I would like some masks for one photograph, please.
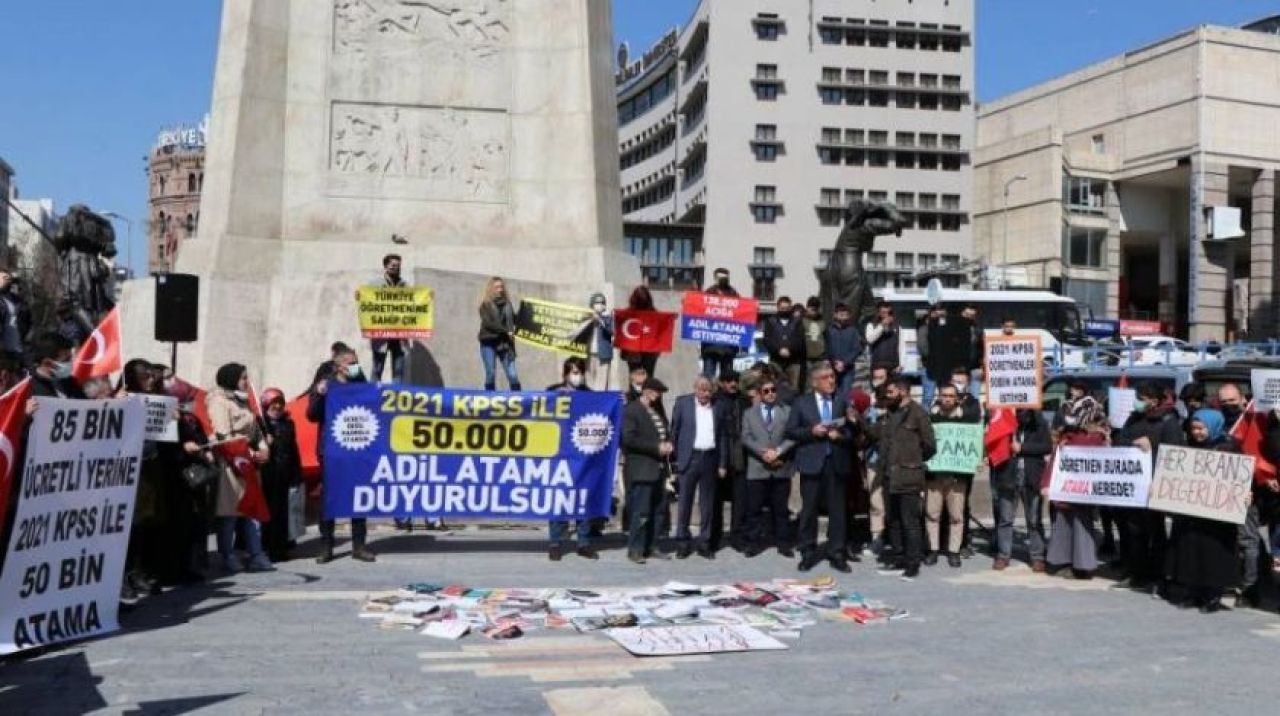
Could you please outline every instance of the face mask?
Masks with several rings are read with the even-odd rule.
[[[593,310],[598,314],[603,314],[606,309],[606,305],[602,303],[597,303],[592,306]]]
[[[727,287],[729,284],[729,279],[726,277],[721,277],[717,279],[717,284],[721,287]]]
[[[1136,400],[1133,405],[1133,412],[1136,413],[1141,414],[1146,412],[1148,408],[1148,403],[1144,400]]]
[[[568,377],[568,384],[576,388],[582,385],[583,381],[583,376],[579,373],[571,373]]]
[[[236,390],[233,395],[238,399],[242,401],[246,401],[247,403],[248,398],[248,394],[244,391]]]
[[[354,380],[360,378],[362,374],[360,364],[352,364],[347,366],[346,373],[348,380]]]
[[[72,366],[70,362],[55,362],[52,372],[53,377],[58,380],[64,380],[70,378],[72,375]]]
[[[968,388],[968,384],[964,382],[953,382],[953,384],[959,393],[963,394]]]

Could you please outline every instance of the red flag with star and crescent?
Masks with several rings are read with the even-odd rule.
[[[113,308],[102,321],[80,348],[74,359],[72,373],[74,379],[81,384],[96,377],[109,375],[122,370],[120,321],[118,308]]]
[[[0,461],[0,511],[0,535],[4,535],[8,513],[8,505],[14,474],[19,471],[18,458],[22,453],[26,415],[25,407],[32,394],[31,380],[27,377],[0,397]]]
[[[615,311],[615,326],[614,343],[619,350],[640,353],[668,353],[672,351],[677,314],[664,312],[620,309]]]
[[[271,519],[269,510],[262,487],[258,466],[252,459],[247,439],[242,438],[218,444],[215,448],[217,453],[245,483],[244,492],[237,506],[240,515],[266,523]]]
[[[1255,403],[1250,401],[1245,411],[1230,429],[1229,434],[1239,443],[1241,452],[1255,458],[1255,481],[1260,487],[1277,478],[1277,467],[1264,452],[1263,446],[1267,429],[1268,413],[1255,411]]]

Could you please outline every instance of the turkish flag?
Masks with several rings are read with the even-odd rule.
[[[31,380],[27,377],[0,397],[0,461],[0,501],[0,535],[4,535],[8,513],[8,501],[12,490],[13,476],[19,469],[17,462],[24,446],[26,416],[25,405],[32,396]]]
[[[1012,438],[1016,431],[1017,423],[1016,414],[1012,409],[1001,408],[994,411],[984,437],[984,445],[992,467],[999,467],[1012,458]]]
[[[1254,411],[1254,404],[1251,400],[1245,412],[1231,429],[1230,434],[1240,445],[1242,453],[1255,458],[1254,480],[1261,486],[1277,477],[1277,466],[1264,456],[1262,446],[1267,428],[1268,414]]]
[[[248,440],[241,438],[217,445],[215,449],[217,453],[245,483],[245,489],[237,507],[240,515],[265,523],[270,521],[270,514],[262,487],[258,468],[251,458]]]
[[[80,348],[74,360],[72,374],[77,383],[83,384],[92,378],[109,375],[122,369],[120,324],[118,308],[113,308]]]
[[[672,351],[675,325],[677,314],[664,312],[632,310],[616,310],[614,314],[615,322],[615,345],[620,350],[639,353],[668,353]]]
[[[206,435],[213,435],[213,429],[207,406],[207,391],[197,388],[196,391],[196,396],[193,402],[193,412]]]
[[[303,480],[309,482],[318,482],[320,478],[320,467],[317,454],[317,445],[319,438],[319,425],[310,421],[307,417],[307,411],[309,404],[309,394],[304,393],[292,401],[286,404],[286,408],[294,423],[296,439],[300,455],[302,476]]]

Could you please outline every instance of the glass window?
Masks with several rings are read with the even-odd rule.
[[[915,74],[908,72],[898,72],[896,78],[896,84],[900,87],[910,87],[915,85]]]
[[[822,67],[822,81],[829,83],[840,83],[843,75],[841,68],[837,67]]]
[[[753,147],[753,152],[757,161],[768,162],[776,161],[777,155],[777,146],[772,144],[755,144]]]
[[[865,84],[865,70],[856,68],[846,69],[846,83],[851,84]]]
[[[880,86],[887,85],[889,81],[889,74],[887,71],[873,70],[869,72],[870,84],[874,86]]]
[[[772,247],[754,247],[753,252],[753,263],[759,265],[771,265],[776,263],[776,250]]]
[[[758,23],[755,28],[758,39],[764,41],[775,41],[779,38],[780,30],[779,25],[772,23]]]
[[[1096,134],[1091,137],[1091,149],[1093,154],[1105,154],[1106,150],[1105,134]]]
[[[937,264],[937,256],[934,254],[927,254],[923,253],[918,255],[918,263],[921,270],[932,270]]]
[[[868,268],[874,268],[883,269],[887,267],[887,256],[886,252],[873,252],[868,253],[866,257]]]
[[[914,254],[898,252],[895,255],[895,268],[902,270],[914,270]]]
[[[1105,180],[1064,175],[1063,184],[1063,200],[1069,211],[1080,213],[1099,214],[1105,213],[1105,193],[1107,184]]]
[[[822,188],[820,191],[820,203],[829,206],[841,206],[841,190],[834,188]]]
[[[776,139],[777,133],[777,126],[770,124],[756,124],[755,136],[757,140],[771,141]]]
[[[755,201],[762,203],[774,202],[776,197],[776,186],[757,185],[754,191]]]
[[[883,202],[888,200],[888,193],[885,191],[870,191],[868,194],[868,199],[873,202]]]
[[[838,105],[843,103],[845,98],[845,94],[843,90],[838,88],[823,87],[820,91],[820,96],[821,100],[824,105]]]
[[[1064,228],[1067,258],[1070,265],[1097,268],[1103,267],[1105,263],[1106,229],[1068,226]]]
[[[894,203],[900,209],[911,209],[914,205],[914,194],[910,192],[896,192]]]
[[[842,29],[836,28],[825,27],[820,30],[821,41],[825,44],[841,44],[844,40],[844,33]]]
[[[915,142],[915,134],[911,132],[895,132],[895,145],[898,147],[913,147]]]
[[[777,77],[778,68],[776,64],[756,64],[756,79],[776,79]]]
[[[763,101],[776,101],[778,94],[778,86],[775,84],[755,84],[755,93],[758,100]]]
[[[869,132],[868,136],[870,145],[880,147],[887,146],[888,142],[888,132],[886,131],[873,130]]]
[[[777,207],[773,206],[755,206],[753,209],[753,215],[756,223],[775,223],[777,218]]]

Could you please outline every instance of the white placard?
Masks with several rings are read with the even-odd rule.
[[[1244,524],[1250,499],[1256,459],[1247,455],[1166,445],[1161,445],[1158,449],[1150,492],[1149,509],[1232,523],[1238,525]]]
[[[148,440],[174,443],[178,442],[178,429],[177,418],[178,402],[177,398],[169,396],[147,395],[139,395],[144,404],[145,414],[144,437]]]
[[[788,646],[748,625],[681,625],[679,626],[615,628],[605,630],[606,635],[635,656],[670,656],[762,650],[786,650]]]
[[[1135,447],[1082,447],[1064,446],[1058,449],[1053,465],[1049,499],[1058,502],[1110,506],[1143,508],[1147,506],[1152,470],[1151,455]]]
[[[1111,387],[1108,391],[1108,413],[1110,425],[1114,428],[1123,428],[1133,411],[1136,400],[1136,393],[1135,389]]]
[[[1280,406],[1280,370],[1272,369],[1254,369],[1251,371],[1252,397],[1254,404],[1254,411],[1264,413],[1274,410]]]
[[[1042,402],[1043,368],[1041,337],[1037,335],[1016,334],[1011,336],[993,335],[985,337],[985,370],[989,408],[1031,409],[1039,410]]]
[[[0,581],[0,654],[107,633],[118,629],[117,613],[140,468],[145,408],[140,400],[81,401],[41,398],[30,428],[25,462],[22,470],[12,532]]]

